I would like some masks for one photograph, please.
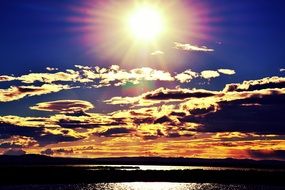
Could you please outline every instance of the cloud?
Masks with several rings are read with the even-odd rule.
[[[175,42],[174,43],[174,48],[177,49],[187,51],[191,51],[206,52],[213,52],[214,50],[215,49],[211,49],[205,46],[201,46],[201,47],[190,44],[186,44]]]
[[[36,82],[40,82],[45,84],[49,84],[57,82],[64,83],[69,83],[80,84],[91,83],[95,87],[100,87],[113,85],[116,86],[120,86],[124,85],[129,82],[136,84],[142,81],[154,81],[158,80],[163,81],[174,81],[174,79],[169,72],[150,68],[151,67],[134,68],[136,69],[126,70],[121,68],[117,65],[112,65],[108,68],[92,67],[77,65],[74,67],[78,70],[68,69],[64,71],[59,71],[55,73],[49,73],[59,69],[47,67],[48,72],[36,73],[31,73],[24,75],[16,77],[4,75],[0,77],[0,81],[9,81],[13,80],[16,81],[20,81],[26,84],[32,84]],[[158,52],[155,53],[158,54]]]
[[[234,75],[236,72],[234,70],[228,69],[218,69],[218,73],[219,72],[223,74],[230,75]]]
[[[232,156],[245,158],[254,157],[248,150],[262,149],[266,150],[272,148],[279,150],[285,147],[284,135],[285,131],[283,126],[285,94],[284,77],[268,77],[263,79],[246,81],[235,84],[228,84],[223,90],[217,91],[201,89],[190,89],[177,87],[173,89],[167,88],[160,88],[132,97],[114,97],[104,102],[111,104],[124,104],[124,107],[114,106],[118,109],[110,113],[89,113],[93,105],[85,100],[61,100],[39,103],[31,108],[38,110],[59,112],[46,117],[0,116],[0,151],[11,149],[22,149],[26,151],[52,155],[85,155],[94,156],[121,155],[127,152],[131,155],[162,155],[167,156],[171,155],[190,156],[196,155],[200,157],[215,156],[225,157]],[[90,150],[79,148],[80,144],[94,147]],[[120,67],[114,66],[109,70],[119,71]],[[131,71],[139,75],[140,70]],[[108,72],[97,68],[98,72]],[[84,112],[89,110],[88,114]]]
[[[215,92],[211,92],[206,90],[197,90],[181,89],[170,89],[160,88],[156,90],[148,93],[145,93],[144,95],[144,99],[153,100],[161,100],[168,99],[166,100],[173,99],[180,99],[195,98],[199,98],[213,96]]]
[[[283,113],[285,98],[285,88],[275,88],[277,86],[282,87],[283,79],[273,79],[263,78],[265,79],[252,80],[250,84],[258,84],[258,89],[256,85],[253,90],[243,91],[216,91],[181,89],[182,88],[172,89],[161,88],[148,92],[136,97],[118,97],[108,100],[108,103],[113,104],[119,103],[124,105],[124,100],[133,107],[157,106],[157,109],[150,107],[147,109],[135,109],[130,112],[136,116],[136,125],[150,124],[167,124],[179,126],[186,129],[189,124],[189,130],[204,133],[209,132],[213,133],[222,132],[237,132],[263,134],[285,134],[285,131],[282,127],[284,121],[281,113]],[[163,104],[167,104],[166,108],[158,108]],[[120,115],[124,115],[131,118],[123,111]],[[237,86],[245,84],[244,83],[236,84]],[[265,81],[267,81],[269,85],[265,85]],[[170,132],[164,132],[166,135]],[[275,81],[274,85],[271,81]],[[271,86],[274,88],[268,88]]]
[[[38,145],[37,141],[30,137],[20,136],[10,136],[12,137],[7,139],[1,140],[0,141],[0,148],[26,148],[35,146],[39,146]]]
[[[154,121],[154,124],[160,123],[164,123],[168,122],[168,123],[173,121],[167,116],[163,116],[159,118]]]
[[[115,86],[120,86],[124,85],[129,82],[135,84],[139,83],[139,81],[158,81],[156,80],[165,81],[174,81],[174,79],[169,72],[161,71],[162,70],[157,70],[147,67],[142,67],[144,68],[139,68],[133,69],[128,72],[123,70],[112,70],[102,71],[101,69],[101,73],[100,76],[101,80],[99,84],[103,85],[109,85],[113,81]]]
[[[11,86],[10,88],[6,89],[0,89],[0,102],[8,102],[21,99],[25,97],[37,96],[50,93],[62,91],[61,90],[71,89],[72,88],[67,85],[53,84],[45,84],[41,86],[21,86],[15,87],[17,86]]]
[[[149,106],[155,104],[156,104],[160,101],[166,100],[167,101],[178,101],[191,98],[199,98],[212,96],[216,95],[214,91],[209,91],[201,89],[192,89],[194,90],[179,88],[175,89],[159,88],[153,91],[147,92],[139,96],[135,97],[114,97],[110,99],[104,101],[105,103],[114,105],[121,104],[119,105],[130,104],[137,104],[141,106]]]
[[[248,154],[252,157],[256,159],[262,159],[262,160],[266,159],[281,160],[285,160],[285,150],[248,150]]]
[[[54,71],[59,70],[58,68],[48,67],[46,67],[46,70],[50,71]]]
[[[244,83],[238,84],[239,83],[233,84],[227,84],[224,89],[224,92],[231,92],[236,91],[240,92],[245,91],[250,91],[274,88],[285,88],[285,79],[284,77],[280,77],[275,76],[271,77],[268,77],[257,80],[251,80],[242,82]]]
[[[189,69],[177,74],[148,67],[137,68],[128,70],[120,68],[118,65],[112,65],[107,68],[95,66],[94,67],[75,65],[75,69],[67,69],[64,71],[60,71],[56,68],[47,67],[47,72],[35,73],[31,73],[19,76],[12,76],[4,75],[0,76],[0,82],[14,81],[13,82],[19,81],[25,85],[18,86],[12,86],[8,89],[0,89],[0,101],[12,101],[17,100],[29,95],[27,94],[34,94],[31,92],[26,94],[20,92],[26,89],[32,89],[29,91],[40,91],[41,88],[61,88],[63,90],[80,87],[85,88],[99,88],[111,86],[123,86],[128,84],[132,84],[136,85],[142,82],[149,81],[162,81],[186,83],[191,82],[191,80],[200,76],[201,77],[206,79],[218,77],[220,73],[217,71],[202,71],[201,73],[193,71]],[[220,69],[220,72],[226,74],[231,74],[235,71],[228,69]],[[13,94],[17,94],[17,90],[20,95],[16,98],[8,98],[4,96],[10,96],[9,93]],[[54,92],[60,91],[59,89],[58,90],[54,90]],[[30,86],[26,86],[27,84],[31,84]],[[38,86],[39,83],[43,86]],[[58,72],[51,73],[51,72],[56,71]],[[43,95],[39,93],[38,95]],[[38,85],[31,85],[36,84]]]
[[[163,55],[165,53],[162,51],[159,50],[152,52],[151,55]]]
[[[53,155],[54,153],[54,151],[49,148],[50,149],[46,149],[40,152],[41,154],[46,155]]]
[[[4,75],[0,75],[0,82],[3,82],[15,80],[15,77],[11,76]]]
[[[190,82],[193,78],[197,78],[199,75],[199,74],[191,70],[185,70],[185,71],[176,75],[175,78],[176,79],[181,83],[186,83]]]
[[[93,109],[94,107],[90,102],[79,100],[56,100],[58,101],[46,102],[38,103],[37,105],[30,107],[30,109],[44,111],[56,112],[63,113],[83,113],[88,110]]]
[[[285,72],[285,69],[283,68],[282,68],[278,71],[283,72]]]
[[[201,72],[201,77],[206,78],[204,79],[209,79],[219,77],[220,76],[219,72],[211,70],[206,70]]]
[[[18,136],[25,138],[30,138],[36,141],[40,146],[44,146],[48,144],[52,144],[60,142],[67,142],[79,140],[85,137],[84,135],[74,132],[73,130],[61,128],[61,127],[54,124],[54,122],[47,118],[32,118],[13,116],[2,116],[0,119],[0,139],[4,139],[12,144],[13,137]]]
[[[75,67],[77,70],[68,69],[64,71],[60,71],[55,73],[31,73],[17,77],[4,75],[0,76],[0,82],[14,81],[20,81],[26,85],[15,86],[11,86],[7,89],[0,89],[0,102],[9,102],[32,96],[36,96],[77,88],[98,88],[110,86],[123,86],[129,84],[137,85],[137,84],[148,81],[164,81],[176,83],[178,82],[183,83],[189,83],[192,79],[200,77],[207,79],[218,77],[220,72],[226,74],[233,74],[235,71],[228,69],[220,69],[219,72],[210,70],[202,71],[201,73],[193,71],[189,69],[177,74],[173,74],[166,71],[154,69],[147,67],[137,68],[129,70],[122,69],[117,65],[113,65],[108,68],[93,67],[77,65]],[[58,69],[48,67],[47,71],[54,71]],[[28,86],[25,84],[31,84]]]
[[[106,130],[106,131],[95,134],[99,136],[111,137],[124,135],[125,136],[127,134],[129,134],[135,130],[127,128],[121,127],[117,127],[115,128],[111,128]]]
[[[53,155],[57,154],[55,155],[61,155],[59,154],[63,155],[72,154],[73,152],[73,150],[71,149],[63,149],[65,148],[53,149],[49,148],[44,150],[43,149],[40,153],[43,155],[47,155],[49,156]]]
[[[68,82],[68,81],[79,82],[82,80],[82,82],[86,82],[85,81],[81,79],[78,71],[74,71],[70,69],[68,69],[68,70],[64,72],[50,73],[30,73],[26,75],[22,75],[22,76],[15,78],[18,80],[24,83],[32,84],[33,83],[37,82],[37,81],[45,83],[51,83],[59,81],[63,81]],[[47,71],[52,71],[50,70],[49,70]]]
[[[214,112],[212,112],[202,116],[201,115],[197,116],[197,115],[188,117],[189,121],[195,121],[203,125],[197,129],[198,131],[205,132],[241,132],[248,133],[248,132],[260,134],[285,134],[285,130],[282,126],[284,121],[283,117],[281,113],[284,111],[285,101],[285,97],[284,90],[283,94],[277,95],[273,93],[265,92],[269,94],[267,95],[262,92],[257,94],[253,94],[248,97],[241,99],[217,102],[218,104],[218,109]],[[245,103],[248,106],[244,106]]]
[[[20,149],[10,149],[6,151],[2,154],[5,155],[7,155],[18,156],[26,154],[26,152],[24,150]]]

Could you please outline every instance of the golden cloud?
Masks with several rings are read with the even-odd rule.
[[[71,87],[67,85],[53,84],[44,84],[41,86],[21,86],[15,87],[17,86],[11,86],[10,88],[6,89],[0,89],[0,102],[8,102],[21,99],[25,97],[37,96],[50,93],[57,92],[64,90],[70,89]]]
[[[79,100],[56,100],[58,101],[46,102],[38,103],[37,105],[30,107],[30,109],[44,111],[52,111],[62,113],[82,113],[86,111],[94,108],[94,107],[90,102]]]

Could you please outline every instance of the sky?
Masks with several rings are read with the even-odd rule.
[[[121,157],[146,156],[211,158],[266,159],[285,160],[285,137],[284,118],[285,92],[285,19],[285,2],[281,0],[172,0],[168,1],[156,0],[127,0],[123,1],[105,0],[24,0],[2,0],[0,7],[1,28],[0,37],[0,154],[12,155],[33,154],[66,157]]]

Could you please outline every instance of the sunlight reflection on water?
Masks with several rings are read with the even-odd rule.
[[[158,170],[162,171],[173,170],[193,170],[197,169],[204,170],[231,170],[246,171],[250,170],[263,171],[284,171],[284,169],[278,169],[258,168],[248,168],[232,167],[228,167],[208,166],[177,166],[157,165],[66,165],[66,167],[80,167],[85,168],[89,170],[97,170],[108,169],[127,170]]]
[[[107,183],[85,184],[78,184],[56,185],[31,185],[9,186],[0,186],[0,190],[40,190],[98,190],[113,190],[111,189],[118,190],[280,190],[285,188],[283,187],[278,187],[259,185],[252,185],[230,184],[226,184],[228,185],[223,184],[203,183],[180,183],[158,182],[129,182],[127,183]]]

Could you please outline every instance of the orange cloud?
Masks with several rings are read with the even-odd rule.
[[[83,100],[64,100],[40,103],[33,107],[38,110],[55,111],[61,113],[45,117],[0,116],[0,152],[4,153],[8,150],[17,148],[29,153],[39,153],[60,156],[85,156],[89,157],[116,156],[164,156],[174,156],[212,158],[223,158],[227,157],[240,158],[269,159],[267,158],[281,159],[283,154],[277,151],[285,150],[285,143],[284,139],[285,131],[283,125],[284,121],[283,117],[285,94],[284,77],[271,77],[257,80],[246,81],[240,84],[235,84],[231,90],[211,91],[212,90],[178,88],[172,89],[161,88],[133,97],[118,97],[107,100],[107,103],[114,104],[127,102],[126,106],[111,113],[81,113],[91,109],[93,105]],[[269,156],[258,152],[250,152],[250,150],[258,151],[269,150],[275,150]],[[82,114],[71,114],[78,111]],[[113,67],[114,71],[119,67]]]

